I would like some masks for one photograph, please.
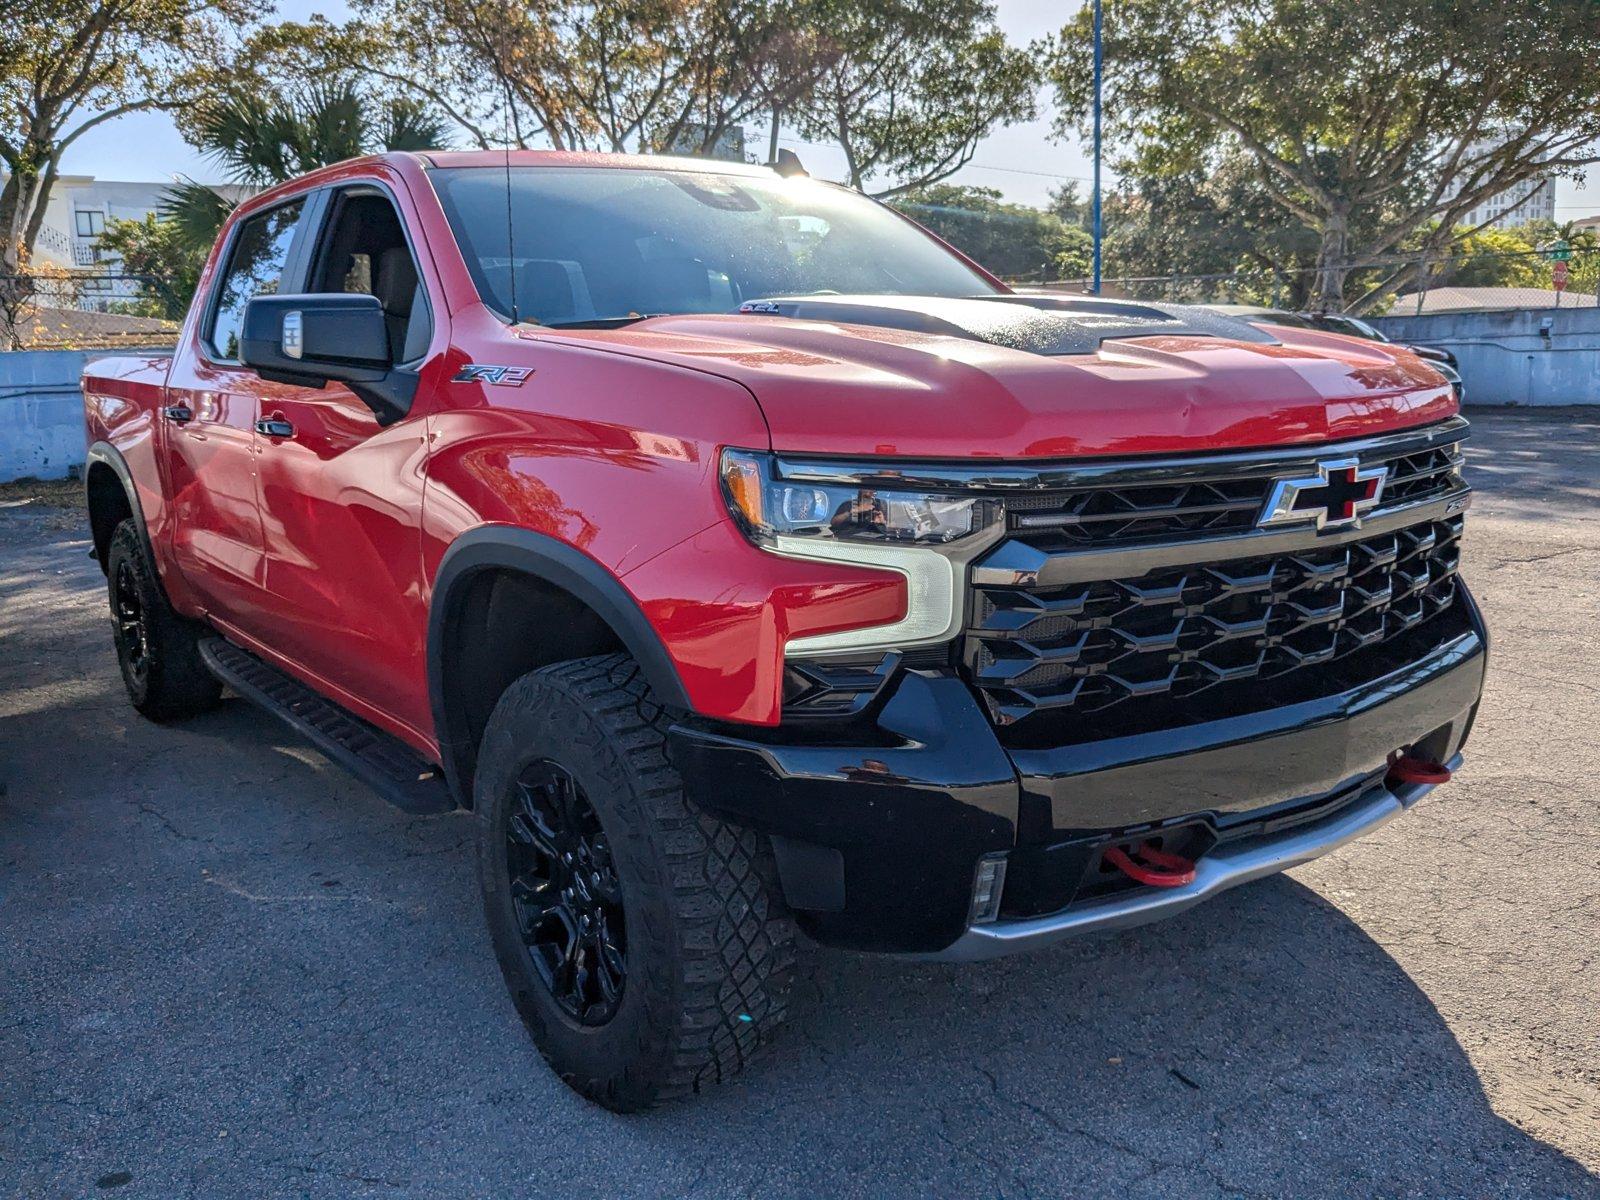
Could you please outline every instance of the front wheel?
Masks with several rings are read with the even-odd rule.
[[[516,1007],[545,1059],[574,1090],[615,1111],[637,1111],[733,1076],[770,1037],[785,1017],[793,958],[793,923],[781,902],[766,838],[718,821],[695,806],[663,751],[667,718],[631,657],[612,655],[556,664],[521,677],[500,698],[485,731],[475,781],[480,876],[491,936]]]

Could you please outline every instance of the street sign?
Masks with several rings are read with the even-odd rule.
[[[1565,239],[1556,239],[1544,248],[1546,257],[1555,262],[1564,263],[1572,258],[1572,249],[1570,243]]]
[[[1558,292],[1564,291],[1568,283],[1569,271],[1567,260],[1556,260],[1552,265],[1552,286]]]

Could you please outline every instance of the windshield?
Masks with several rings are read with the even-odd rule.
[[[808,179],[621,168],[479,167],[434,170],[431,178],[483,301],[505,317],[515,311],[519,319],[549,324],[615,320],[649,314],[730,312],[752,299],[822,293],[888,293],[954,297],[993,294],[998,289],[913,225],[857,193]]]

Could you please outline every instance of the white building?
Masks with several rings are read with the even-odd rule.
[[[1556,182],[1554,175],[1529,178],[1480,202],[1459,219],[1459,224],[1471,227],[1487,225],[1507,228],[1522,225],[1535,220],[1554,220],[1556,208],[1555,198]],[[1478,158],[1492,149],[1495,142],[1478,142],[1469,147],[1467,154],[1469,160]]]
[[[1536,220],[1554,220],[1556,208],[1555,197],[1555,179],[1547,178],[1527,180],[1511,189],[1490,197],[1468,212],[1461,223],[1473,227],[1486,224],[1502,227],[1514,227]]]
[[[98,238],[112,219],[142,220],[150,213],[158,212],[173,181],[145,182],[100,180],[92,176],[66,175],[57,178],[47,199],[44,218],[32,248],[31,259],[33,265],[72,269],[74,273],[85,277],[77,289],[77,307],[104,311],[112,301],[135,297],[139,292],[137,281],[115,278],[122,268],[118,257],[99,248]],[[215,189],[234,201],[244,198],[249,189],[223,185]]]
[[[46,202],[44,220],[33,247],[32,259],[35,264],[74,268],[89,268],[115,264],[97,248],[97,239],[111,219],[141,220],[148,214],[158,210],[165,192],[173,185],[169,182],[130,182],[99,180],[91,176],[62,176],[57,179]]]

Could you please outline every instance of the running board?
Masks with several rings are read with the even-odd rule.
[[[455,808],[441,771],[400,740],[380,730],[255,655],[219,637],[202,639],[199,649],[206,666],[227,687],[281,719],[336,764],[342,766],[398,808],[414,814],[437,814]]]

